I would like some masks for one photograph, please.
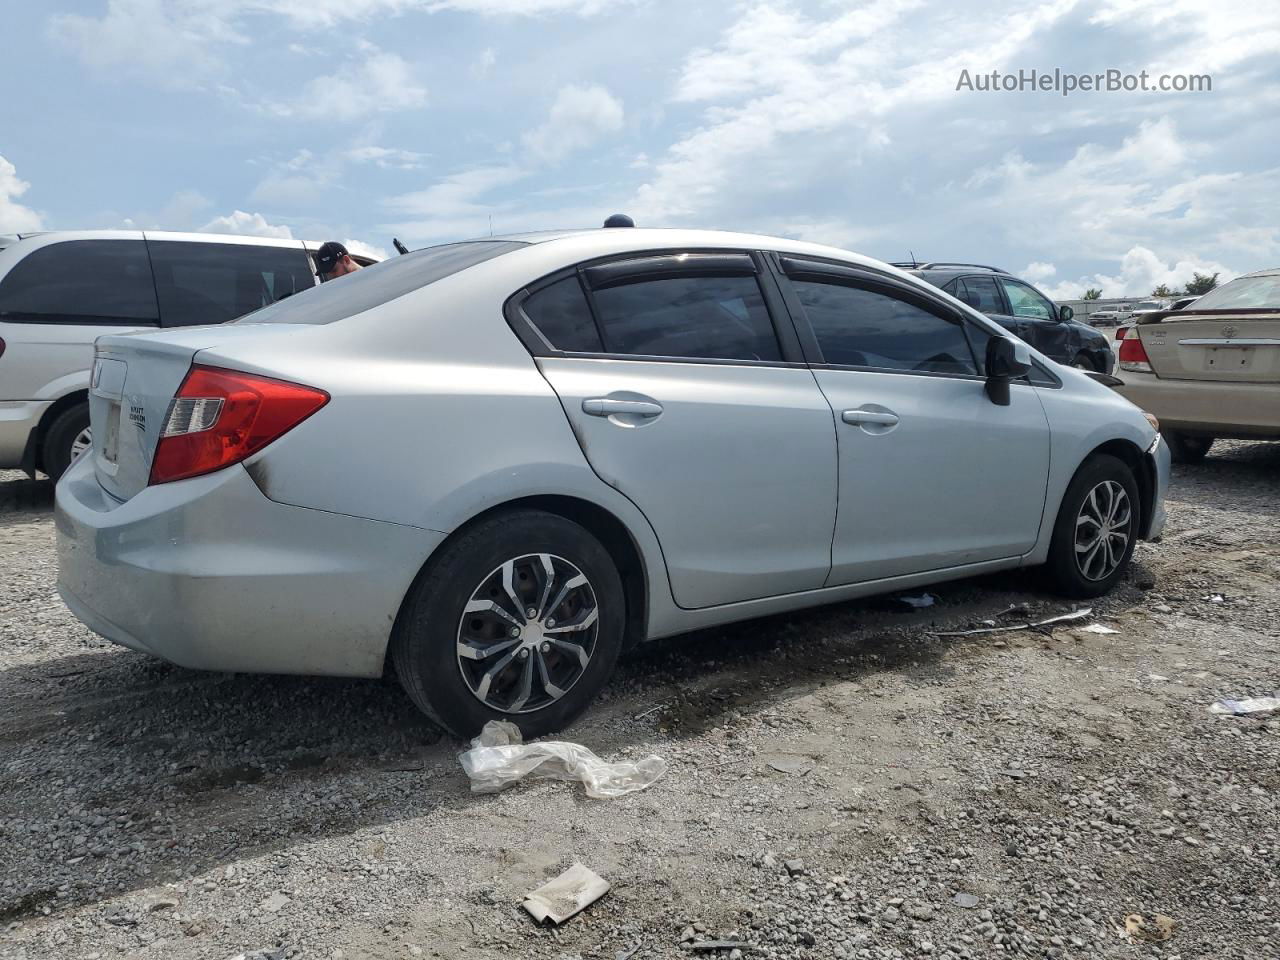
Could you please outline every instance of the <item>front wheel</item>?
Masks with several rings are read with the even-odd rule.
[[[622,647],[626,604],[620,576],[608,552],[587,530],[572,521],[550,513],[530,510],[503,514],[483,521],[443,547],[411,589],[394,631],[391,652],[395,672],[416,706],[454,734],[463,738],[475,735],[489,719],[513,721],[528,739],[563,728],[585,710],[610,676]]]
[[[1193,464],[1202,462],[1211,448],[1215,438],[1189,435],[1167,430],[1162,432],[1162,436],[1169,447],[1172,462],[1182,464]]]
[[[1090,458],[1079,470],[1064,495],[1055,524],[1046,570],[1054,588],[1069,596],[1087,598],[1105,594],[1123,576],[1136,543],[1140,512],[1139,492],[1132,471],[1121,459],[1101,454]]]

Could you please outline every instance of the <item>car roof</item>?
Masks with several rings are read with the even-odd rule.
[[[934,284],[939,286],[959,276],[978,275],[1001,276],[1013,277],[1014,275],[1002,270],[975,266],[971,267],[956,267],[917,269],[906,270],[911,274],[925,279]]]
[[[110,229],[34,231],[11,236],[18,242],[37,238],[43,243],[68,240],[117,239],[147,239],[213,243],[230,243],[271,246],[295,246],[304,242],[293,238],[280,238],[233,234],[147,230]]]
[[[1272,268],[1267,268],[1242,275],[1242,277],[1249,278],[1280,275],[1280,267],[1274,267]]]

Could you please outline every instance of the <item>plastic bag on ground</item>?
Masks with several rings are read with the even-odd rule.
[[[638,762],[606,762],[582,745],[561,741],[540,741],[524,744],[518,727],[507,721],[489,721],[459,759],[475,793],[494,793],[527,778],[552,779],[584,783],[588,797],[603,799],[618,797],[649,787],[666,773],[667,763],[654,754]]]

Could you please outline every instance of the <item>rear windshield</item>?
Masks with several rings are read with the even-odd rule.
[[[269,323],[328,324],[368,310],[465,269],[527,245],[518,241],[470,241],[426,248],[387,260],[278,301],[239,319],[236,323]]]
[[[1208,292],[1195,301],[1193,306],[1196,311],[1207,309],[1254,308],[1280,308],[1280,275],[1263,276],[1238,278]]]

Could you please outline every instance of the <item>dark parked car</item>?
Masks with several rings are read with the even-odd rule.
[[[1075,321],[1070,307],[1059,307],[1032,285],[998,268],[975,264],[943,262],[893,264],[940,288],[983,313],[1046,355],[1063,364],[1107,374],[1111,374],[1115,361],[1108,337],[1084,323]]]

